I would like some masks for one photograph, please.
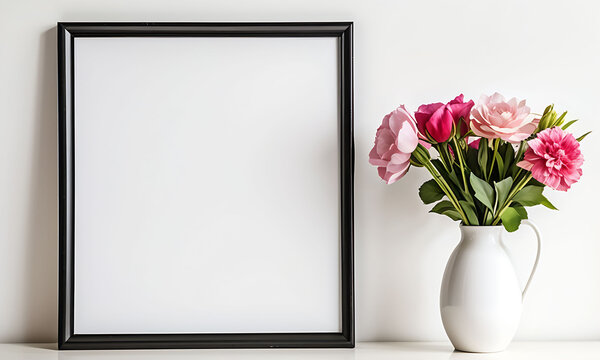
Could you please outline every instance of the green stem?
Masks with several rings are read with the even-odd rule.
[[[436,181],[442,190],[446,195],[455,208],[461,216],[465,225],[470,225],[468,219],[456,197],[448,184],[435,168],[430,161],[423,165],[431,174],[433,177],[434,181]]]
[[[446,147],[445,143],[440,144],[438,143],[435,147],[438,152],[440,155],[440,160],[446,171],[449,173],[451,172],[450,163],[449,158],[450,156],[447,150],[447,145]]]
[[[519,145],[515,158],[517,162],[520,160],[520,156],[523,154],[524,150],[524,146],[525,142],[521,142]]]
[[[486,207],[485,206],[484,215],[482,220],[482,224],[486,225],[490,225],[487,222],[488,216],[490,212],[490,210]]]
[[[492,158],[492,162],[490,168],[489,173],[486,178],[486,181],[488,181],[492,174],[496,158],[497,152],[498,154],[499,139],[496,139],[492,140],[494,144],[494,150]]]
[[[520,174],[521,174],[522,170],[522,168],[519,168],[517,172],[514,177],[514,179],[518,179]]]
[[[524,188],[532,177],[532,174],[529,174],[529,175],[520,181],[511,191],[508,196],[507,199],[506,203],[504,205],[498,213],[492,225],[495,225],[500,221],[501,217],[506,209],[511,205],[513,201],[512,200],[517,193]]]
[[[465,192],[469,191],[468,190],[468,186],[464,170],[464,160],[462,156],[462,149],[459,149],[458,144],[455,137],[453,137],[452,141],[453,141],[455,148],[455,152],[457,156],[461,171],[463,182]]]
[[[471,130],[470,130],[459,138],[461,139],[459,140],[465,139],[470,136],[474,135],[473,131]]]
[[[524,146],[525,142],[521,142],[519,145],[512,164],[511,163],[511,167],[517,167],[517,165],[516,165],[521,159],[525,150],[524,151]],[[521,173],[523,169],[519,167],[517,173],[512,177],[516,180],[517,179]]]
[[[521,157],[523,157],[525,151],[526,143],[527,142],[521,142],[519,145],[519,146],[515,155],[514,162],[515,164],[522,160]]]

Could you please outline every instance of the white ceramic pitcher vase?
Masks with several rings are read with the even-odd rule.
[[[503,226],[460,226],[462,239],[449,258],[443,278],[440,299],[440,307],[443,324],[449,338],[457,350],[469,352],[496,352],[504,350],[511,342],[517,330],[520,321],[523,299],[537,267],[541,246],[541,235],[539,230],[531,221],[523,221],[522,224],[530,226],[535,232],[538,244],[535,262],[527,283],[521,292],[519,283],[513,265],[505,249],[501,236],[504,230]]]

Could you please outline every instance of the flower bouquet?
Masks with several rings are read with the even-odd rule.
[[[551,104],[539,115],[532,114],[524,99],[520,101],[515,98],[506,101],[502,95],[496,93],[491,96],[482,96],[477,106],[472,100],[465,102],[462,94],[446,104],[436,103],[421,105],[413,115],[402,105],[384,117],[376,133],[375,144],[369,155],[370,163],[378,167],[379,176],[389,184],[394,183],[407,173],[411,165],[427,169],[433,178],[422,185],[419,190],[419,196],[425,204],[436,203],[431,211],[471,226],[496,225],[502,224],[508,232],[516,231],[523,219],[527,219],[526,207],[542,204],[551,209],[556,209],[542,193],[546,186],[564,192],[581,178],[583,158],[578,144],[589,132],[577,137],[565,131],[578,120],[566,121],[566,111],[559,116]],[[434,148],[438,156],[434,159],[429,151]]]
[[[525,207],[543,205],[551,209],[556,209],[543,194],[545,186],[564,192],[581,178],[583,158],[579,143],[589,132],[577,138],[566,131],[576,120],[566,121],[566,111],[559,116],[551,104],[542,114],[535,116],[524,101],[513,98],[507,101],[499,93],[490,96],[483,96],[477,105],[472,101],[465,102],[462,94],[446,104],[438,103],[421,105],[413,116],[402,106],[385,116],[377,132],[374,146],[370,153],[370,163],[378,167],[379,176],[389,184],[396,182],[413,166],[426,168],[433,177],[419,188],[419,196],[425,204],[436,203],[430,211],[461,222],[461,239],[449,259],[443,276],[440,297],[440,311],[445,330],[456,349],[471,352],[492,352],[504,350],[511,341],[518,327],[524,296],[535,272],[540,254],[541,232],[529,219]],[[538,243],[536,259],[525,288],[521,289],[511,262],[502,243],[502,228],[510,232],[517,230],[522,223],[534,228]],[[437,150],[436,159],[431,156],[431,149]]]

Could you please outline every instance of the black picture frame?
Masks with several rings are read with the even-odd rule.
[[[265,23],[101,23],[59,22],[57,26],[58,40],[58,110],[59,232],[59,293],[58,346],[60,350],[73,349],[207,348],[295,348],[354,347],[353,227],[353,182],[354,160],[353,129],[353,81],[352,22]],[[79,37],[334,37],[338,39],[339,65],[340,123],[339,127],[340,193],[340,223],[339,234],[341,250],[341,333],[248,333],[188,334],[74,334],[74,249],[76,242],[74,235],[74,203],[75,144],[74,125],[74,39]]]

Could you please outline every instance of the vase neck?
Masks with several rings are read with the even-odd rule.
[[[499,243],[500,241],[503,230],[503,226],[460,226],[461,234],[461,241],[466,242],[491,243]]]

